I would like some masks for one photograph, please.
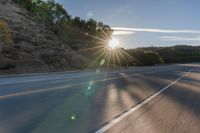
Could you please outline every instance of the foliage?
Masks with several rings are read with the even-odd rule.
[[[81,51],[81,55],[87,59],[87,63],[89,63],[85,65],[93,64],[91,62],[95,60],[97,57],[97,55],[91,56],[94,52],[98,51],[98,48],[93,51],[87,51],[87,49],[90,49],[95,47],[101,45],[103,46],[106,41],[111,38],[112,32],[111,28],[107,25],[103,24],[102,22],[98,22],[92,18],[88,20],[81,19],[80,17],[73,17],[66,11],[62,5],[58,3],[54,0],[14,0],[15,2],[24,8],[38,20],[41,25],[43,33],[44,32],[51,30],[60,40],[63,43],[68,47],[70,47],[75,50],[77,51]]]
[[[145,66],[143,65],[149,66],[151,65],[162,64],[164,63],[162,58],[157,52],[147,51],[142,50],[138,49],[129,49],[125,51],[127,52],[125,53],[128,53],[130,57],[129,56],[128,65],[132,66],[135,65],[136,65]]]
[[[165,63],[180,63],[191,62],[195,62],[200,61],[200,47],[196,46],[176,45],[178,46],[168,47],[152,47],[144,48],[140,48],[140,50],[146,51],[150,51],[157,52],[162,58]]]
[[[4,44],[8,44],[12,43],[12,39],[13,41],[12,37],[12,33],[10,29],[5,21],[0,19],[0,42],[3,42]]]
[[[92,47],[90,46],[95,46],[95,37],[100,37],[104,36],[101,34],[106,34],[108,37],[111,36],[112,32],[111,28],[107,25],[105,25],[101,22],[98,23],[95,19],[84,20],[79,17],[74,17],[73,19],[63,7],[62,5],[58,3],[53,0],[45,0],[47,1],[39,0],[15,0],[18,4],[22,6],[35,16],[43,25],[43,30],[45,30],[45,27],[51,30],[66,44],[71,46],[72,48],[76,49],[80,49],[78,44],[80,44],[84,45],[83,48]],[[93,36],[88,36],[88,35],[92,35]]]
[[[22,6],[28,11],[36,17],[43,25],[43,31],[47,28],[54,32],[60,39],[63,42],[67,45],[76,50],[81,50],[95,47],[95,46],[99,45],[98,38],[103,39],[108,39],[112,36],[112,31],[109,26],[97,21],[93,19],[85,20],[78,17],[73,17],[64,9],[62,5],[58,3],[53,0],[15,0],[18,4]],[[200,52],[199,47],[181,46],[177,46],[173,47],[169,47],[165,48],[155,47],[142,48],[132,49],[120,49],[128,54],[128,56],[120,57],[117,59],[111,56],[110,64],[118,66],[125,66],[130,65],[128,66],[141,65],[153,65],[165,63],[189,62],[194,61],[200,61]],[[91,57],[91,55],[91,51],[87,51],[83,53],[85,57],[90,57],[92,61],[97,57]],[[8,41],[11,36],[9,31],[7,28],[6,36]],[[4,22],[3,27],[7,27]],[[120,64],[118,61],[116,60],[120,60]]]

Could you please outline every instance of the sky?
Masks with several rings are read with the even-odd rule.
[[[161,46],[184,45],[200,45],[200,0],[56,0],[60,3],[65,7],[69,14],[73,16],[78,16],[84,19],[92,18],[98,21],[102,21],[102,22],[111,26],[114,30],[114,37],[118,39],[122,47],[127,48],[145,47],[152,46]]]

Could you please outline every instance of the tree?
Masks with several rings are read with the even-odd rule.
[[[95,35],[96,33],[97,24],[96,20],[92,19],[89,19],[86,23],[87,29],[90,34]]]
[[[159,54],[155,52],[149,51],[137,50],[132,54],[134,55],[132,55],[135,61],[136,66],[137,65],[141,65],[141,66],[145,65],[150,66],[150,65],[163,64],[163,60]]]
[[[42,25],[43,29],[43,31],[46,29],[53,31],[61,40],[63,42],[67,45],[70,45],[72,48],[77,49],[81,48],[86,49],[91,47],[95,47],[97,44],[97,38],[100,38],[105,39],[105,35],[106,36],[108,40],[110,36],[111,38],[112,32],[111,28],[107,25],[105,25],[101,22],[98,23],[97,21],[93,19],[86,20],[79,18],[81,17],[74,17],[73,19],[63,7],[62,5],[58,3],[54,0],[16,0],[18,4],[22,6],[35,16],[39,21]]]

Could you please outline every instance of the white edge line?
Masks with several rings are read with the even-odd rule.
[[[22,81],[8,82],[4,83],[0,83],[0,87],[2,85],[7,85],[20,84],[25,83],[40,82],[44,81],[59,80],[64,80],[64,79],[68,80],[72,80],[74,78],[80,78],[86,76],[94,76],[97,74],[95,73],[91,74],[80,75],[69,77],[63,77],[65,78],[61,77],[56,78],[44,79],[38,79],[32,80]],[[149,72],[143,73],[140,74],[148,74],[153,73],[159,71],[166,71],[166,69],[161,70],[163,69],[159,70],[157,70]],[[121,73],[125,72],[129,72],[129,71],[133,72],[135,71],[129,70],[124,70],[126,71],[121,71]],[[120,72],[116,72],[114,71],[109,73],[110,74],[115,74]],[[130,74],[133,75],[137,75],[140,73],[136,73],[134,74]],[[101,73],[101,75],[105,74],[107,73]]]
[[[17,96],[20,96],[25,95],[38,93],[43,92],[55,90],[59,90],[64,89],[71,87],[83,85],[89,83],[89,82],[90,81],[76,84],[71,84],[58,87],[49,88],[45,89],[34,90],[22,92],[12,93],[10,94],[0,95],[0,100],[6,98]],[[146,74],[154,73],[162,71],[170,70],[172,69],[167,69],[163,70],[158,70],[144,73],[138,74],[132,74],[125,77],[130,77],[139,75]],[[96,82],[100,82],[112,80],[117,79],[123,78],[123,76],[119,77],[113,77],[105,79],[94,81]]]
[[[23,81],[9,82],[4,83],[0,83],[0,85],[8,85],[17,84],[26,83],[39,82],[46,81],[57,80],[61,80],[59,79],[64,80],[64,79],[68,80],[72,80],[74,78],[80,78],[86,76],[93,76],[97,75],[95,72],[94,73],[88,74],[87,73],[85,74],[75,76],[67,77],[63,77],[53,78],[45,79],[47,78],[39,79],[31,80]],[[113,71],[108,74],[114,74],[119,72]],[[127,72],[131,70],[125,70],[127,71],[121,71],[123,72]],[[103,72],[105,73],[101,73],[101,75],[106,74],[108,73]],[[65,76],[67,76],[66,74]]]
[[[0,85],[5,85],[20,84],[25,83],[40,82],[44,81],[59,80],[64,80],[64,79],[68,80],[72,80],[74,78],[80,78],[86,76],[95,76],[96,74],[97,73],[93,73],[89,74],[84,74],[75,76],[67,77],[59,77],[47,79],[46,78],[40,79],[35,79],[24,81],[16,81],[12,82],[0,83]],[[128,70],[122,69],[120,72],[130,72],[128,71],[134,72],[134,70]],[[114,74],[119,72],[118,70],[118,72],[114,71],[112,71],[108,74]],[[101,73],[101,75],[106,74],[104,70],[104,73]],[[150,72],[146,72],[148,73],[144,73],[147,74],[152,73]],[[162,69],[161,70],[162,72]]]
[[[189,73],[194,70],[192,69],[190,70],[185,74],[183,75],[182,76],[171,83],[159,91],[148,98],[141,103],[132,108],[126,112],[124,113],[120,116],[114,119],[106,125],[105,125],[94,133],[102,133],[104,132],[119,122],[124,119],[131,114],[137,110],[145,104],[153,99],[164,91],[177,82],[183,78]]]

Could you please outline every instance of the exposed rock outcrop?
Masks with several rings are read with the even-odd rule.
[[[66,45],[59,41],[59,39],[52,32],[47,30],[48,29],[43,30],[42,26],[35,20],[33,16],[16,4],[11,0],[0,0],[0,21],[6,22],[9,29],[10,29],[12,36],[12,43],[7,44],[0,39],[0,71],[19,73],[37,72],[52,71],[58,71],[70,69],[75,69],[82,68],[85,63],[86,59],[81,55],[76,52]],[[3,31],[0,31],[0,36],[4,35]]]

